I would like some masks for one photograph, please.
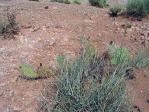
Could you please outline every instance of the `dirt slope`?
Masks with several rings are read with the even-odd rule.
[[[14,12],[21,28],[19,35],[15,35],[15,40],[10,39],[6,40],[0,39],[0,112],[36,112],[36,108],[37,102],[42,91],[44,86],[43,84],[48,81],[52,84],[55,81],[54,78],[30,81],[24,80],[18,77],[20,74],[17,70],[20,64],[24,62],[30,64],[36,69],[39,65],[39,63],[43,63],[46,66],[51,66],[55,67],[55,58],[59,53],[63,52],[69,57],[73,57],[79,55],[79,50],[81,46],[79,39],[84,36],[85,37],[90,38],[91,42],[102,52],[106,49],[110,42],[110,41],[114,41],[115,44],[119,46],[122,44],[130,50],[135,52],[141,47],[141,43],[144,42],[147,46],[149,42],[149,22],[147,18],[143,19],[143,21],[132,21],[122,17],[114,18],[109,17],[107,13],[109,9],[101,9],[89,6],[81,5],[69,5],[56,3],[42,2],[31,2],[24,0],[20,1],[20,0],[13,1],[9,0],[8,1],[0,0],[0,9],[1,13],[6,13],[7,8],[12,12]],[[139,108],[143,112],[149,112],[149,103],[146,101],[149,96],[149,71],[147,67],[146,69],[145,69],[136,73],[136,79],[129,81],[131,87],[133,88],[131,92],[136,95],[135,96],[133,104]],[[125,26],[131,24],[131,28],[125,29]],[[134,112],[138,112],[138,110],[134,109]]]

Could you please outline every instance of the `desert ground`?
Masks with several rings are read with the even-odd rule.
[[[110,8],[99,8],[90,6],[88,2],[84,0],[82,5],[72,4],[65,4],[52,2],[52,3],[45,0],[38,2],[29,1],[25,0],[0,0],[0,9],[1,17],[3,17],[8,10],[16,14],[16,20],[18,23],[20,28],[20,32],[16,35],[15,34],[15,39],[6,39],[0,38],[0,112],[36,112],[38,103],[44,90],[45,86],[47,82],[51,84],[50,90],[51,92],[51,98],[55,94],[52,89],[52,85],[57,82],[55,82],[54,78],[43,79],[37,80],[27,80],[20,78],[20,74],[17,69],[21,63],[26,63],[31,64],[33,68],[37,68],[41,62],[46,66],[50,66],[55,67],[55,57],[59,54],[63,52],[69,57],[75,57],[79,55],[79,51],[81,47],[79,40],[80,37],[85,37],[89,38],[92,43],[100,52],[104,52],[108,45],[112,41],[118,46],[122,45],[129,49],[130,52],[137,53],[140,48],[142,47],[142,43],[148,46],[149,42],[149,18],[148,16],[142,19],[142,21],[133,20],[120,16],[114,18],[109,16],[108,12]],[[149,68],[147,67],[140,70],[135,70],[135,78],[131,80],[128,80],[128,88],[131,88],[130,94],[133,98],[132,106],[134,107],[133,112],[149,112]],[[123,4],[123,2],[111,0],[108,0],[109,4]],[[126,25],[131,25],[131,27],[126,29],[125,28]]]

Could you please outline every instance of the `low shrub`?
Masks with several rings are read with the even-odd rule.
[[[112,64],[116,64],[117,65],[121,63],[125,64],[126,62],[127,64],[130,59],[130,55],[127,49],[123,47],[117,48],[115,46],[111,45],[110,47],[109,45],[109,53],[112,57],[110,63]]]
[[[147,8],[146,8],[144,3],[146,3],[144,2],[148,0],[128,0],[127,6],[126,7],[126,11],[129,16],[138,17],[142,17],[146,15],[147,13]]]
[[[146,13],[149,13],[149,0],[143,0],[144,5]]]
[[[110,15],[114,17],[116,17],[117,16],[120,11],[121,13],[122,7],[120,6],[115,6],[111,8],[110,9]]]
[[[81,4],[81,1],[79,0],[74,0],[73,3],[77,4]]]
[[[125,73],[125,67],[111,67],[111,66],[108,60],[105,56],[97,56],[95,52],[95,48],[93,46],[87,45],[86,46],[82,52],[80,57],[74,62],[69,62],[65,63],[65,66],[62,73],[61,72],[61,77],[59,82],[57,86],[58,91],[56,96],[55,105],[51,110],[49,109],[47,105],[46,106],[46,111],[57,112],[104,112],[130,112],[130,106],[129,102],[126,97],[127,92],[125,89],[124,77]],[[60,62],[60,66],[64,62],[62,57],[60,55],[58,59],[63,60],[56,63]]]
[[[130,61],[130,65],[135,68],[138,69],[148,66],[149,66],[149,54],[144,52],[147,50],[144,48],[143,47],[137,55],[137,57]]]
[[[1,19],[0,22],[0,35],[6,39],[7,38],[14,38],[14,34],[17,34],[19,31],[18,23],[16,22],[16,18],[14,14],[9,12],[7,12],[7,16],[6,19]]]
[[[109,47],[108,51],[101,55],[97,55],[96,51],[95,53],[95,48],[89,43],[87,43],[81,52],[81,55],[73,62],[66,59],[63,54],[61,54],[56,58],[57,60],[57,66],[58,70],[61,75],[59,81],[57,85],[57,92],[55,100],[53,103],[54,104],[53,108],[50,108],[48,104],[49,98],[48,100],[46,96],[44,96],[45,101],[41,104],[42,106],[41,110],[45,110],[45,112],[130,112],[132,111],[130,102],[131,101],[126,98],[127,96],[128,91],[126,89],[125,85],[125,81],[126,77],[130,78],[131,79],[133,78],[132,73],[134,68],[141,68],[149,65],[149,54],[145,54],[145,50],[143,49],[139,52],[136,58],[132,59],[131,60],[130,55],[127,50],[127,49],[123,47],[117,48],[112,45]],[[48,94],[48,92],[50,90],[46,90]]]
[[[102,8],[106,6],[107,6],[106,1],[107,0],[89,0],[89,2],[92,6],[96,6]]]

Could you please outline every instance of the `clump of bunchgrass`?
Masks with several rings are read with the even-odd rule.
[[[143,0],[144,5],[146,13],[149,13],[149,0]]]
[[[73,3],[75,4],[79,4],[80,6],[81,2],[80,0],[74,0]]]
[[[112,6],[114,7],[110,8],[110,16],[116,17],[118,14],[119,13],[121,12],[122,8],[121,6]]]
[[[6,19],[0,19],[0,34],[4,39],[8,39],[9,38],[14,39],[14,35],[18,33],[19,31],[18,23],[16,21],[16,17],[14,13],[7,12],[6,17]]]
[[[112,55],[111,64],[116,64],[117,65],[121,63],[128,63],[128,62],[130,59],[130,55],[128,51],[125,47],[121,47],[117,48],[113,45],[110,45],[109,48],[109,53]]]
[[[106,0],[89,0],[89,2],[92,6],[96,6],[100,8],[106,7],[107,5]]]
[[[83,50],[80,57],[74,62],[66,62],[68,63],[64,65],[66,67],[65,68],[61,74],[62,75],[59,82],[57,86],[58,91],[56,96],[55,105],[51,111],[54,112],[54,111],[59,112],[97,112],[95,111],[102,112],[104,111],[109,112],[109,111],[116,112],[130,112],[130,106],[128,101],[126,98],[127,91],[125,89],[125,85],[124,80],[125,70],[126,70],[124,66],[118,67],[111,67],[110,63],[106,62],[108,60],[104,57],[96,55],[95,49],[94,47],[90,45],[86,45]],[[47,110],[50,111],[50,109]]]
[[[145,0],[128,0],[127,6],[126,7],[126,11],[128,16],[138,17],[142,17],[146,15],[147,14],[145,4],[144,5]]]
[[[138,54],[137,53],[137,57],[130,62],[130,65],[135,68],[139,69],[144,67],[149,66],[149,54],[144,52],[147,50],[145,49],[147,48],[142,48]]]

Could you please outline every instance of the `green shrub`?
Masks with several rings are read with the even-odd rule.
[[[80,57],[74,62],[67,62],[70,64],[65,64],[65,68],[61,74],[62,75],[59,82],[57,86],[58,92],[57,94],[54,108],[50,110],[46,105],[46,107],[48,111],[57,112],[106,112],[130,112],[130,105],[127,99],[126,98],[127,91],[125,89],[125,84],[123,80],[124,78],[125,72],[125,68],[123,67],[112,67],[107,65],[109,65],[106,61],[102,56],[100,57],[96,55],[95,51],[93,46],[87,45],[84,49]]]
[[[107,6],[106,1],[107,0],[89,0],[89,2],[92,6],[96,6],[102,8],[106,6]]]
[[[149,13],[149,0],[143,0],[146,13]]]
[[[123,63],[124,64],[128,63],[129,59],[130,61],[130,56],[128,50],[125,48],[124,47],[116,48],[114,46],[110,46],[109,49],[109,51],[112,57],[111,62],[111,64],[116,64],[117,65]]]
[[[73,3],[77,4],[81,4],[81,1],[79,0],[74,0]]]
[[[137,16],[141,17],[145,16],[147,14],[145,4],[144,6],[144,1],[146,0],[128,0],[127,6],[126,9],[127,14],[130,16],[139,17]]]
[[[7,32],[7,30],[10,26],[11,25],[7,22],[9,21],[4,21],[0,20],[0,34],[3,34]]]
[[[120,11],[121,13],[122,7],[120,6],[115,6],[111,8],[110,9],[110,15],[116,17],[117,16]]]
[[[138,69],[148,66],[149,66],[149,54],[144,52],[146,51],[145,50],[147,49],[143,48],[142,48],[140,52],[137,54],[137,58],[133,59],[130,63],[131,66]]]

